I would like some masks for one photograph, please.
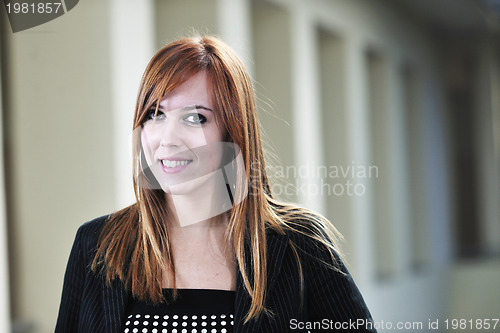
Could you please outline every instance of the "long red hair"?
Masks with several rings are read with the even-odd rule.
[[[248,187],[248,195],[227,214],[229,222],[225,237],[227,248],[235,257],[246,289],[252,300],[246,320],[253,318],[265,311],[265,299],[267,262],[266,257],[266,229],[270,228],[280,233],[292,229],[297,231],[296,224],[306,220],[311,222],[307,234],[328,246],[334,259],[336,232],[326,219],[305,209],[279,202],[272,197],[267,177],[252,83],[245,66],[232,49],[216,37],[206,36],[180,39],[165,46],[156,53],[147,66],[141,81],[134,117],[133,159],[134,165],[134,188],[137,202],[113,214],[102,230],[92,268],[96,271],[104,272],[108,284],[117,279],[122,280],[134,297],[159,303],[163,301],[162,286],[162,276],[165,266],[173,274],[175,291],[175,268],[166,225],[170,215],[165,200],[164,191],[148,185],[151,180],[144,172],[141,163],[142,150],[139,130],[145,121],[147,112],[159,104],[161,98],[200,71],[206,71],[217,124],[226,135],[226,139],[240,148],[245,167],[243,178]],[[252,262],[249,268],[244,260],[249,257]],[[250,251],[245,250],[245,244],[249,244]]]

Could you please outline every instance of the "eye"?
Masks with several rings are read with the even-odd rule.
[[[148,111],[147,112],[145,120],[162,120],[165,118],[165,114],[161,111],[155,112],[155,109],[151,109]],[[156,117],[155,115],[156,112]]]
[[[199,113],[193,113],[185,116],[184,119],[187,122],[191,124],[200,125],[206,123],[207,119],[205,116]]]

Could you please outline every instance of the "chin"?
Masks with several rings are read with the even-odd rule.
[[[191,186],[188,184],[181,183],[179,184],[172,185],[170,186],[165,184],[161,185],[162,189],[166,194],[173,195],[188,195],[192,193],[196,190],[196,187]]]

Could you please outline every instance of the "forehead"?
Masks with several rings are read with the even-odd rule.
[[[163,109],[172,110],[184,107],[188,105],[203,105],[207,107],[212,107],[211,102],[211,93],[209,90],[206,71],[200,71],[178,86],[166,94],[160,101],[160,105]]]

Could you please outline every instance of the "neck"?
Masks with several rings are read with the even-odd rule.
[[[194,190],[179,195],[165,194],[167,204],[174,217],[174,221],[171,221],[172,227],[184,227],[192,225],[210,226],[210,221],[226,212],[231,211],[232,204],[224,181],[209,181],[198,187]]]
[[[175,285],[179,288],[201,288],[235,290],[235,265],[233,251],[227,248],[226,231],[229,223],[227,209],[217,215],[212,207],[220,205],[220,200],[215,200],[218,196],[212,194],[211,196],[202,191],[196,191],[187,195],[165,195],[167,204],[172,218],[167,219],[167,228],[176,271],[175,276],[167,268],[164,272],[162,283],[163,287],[171,287]]]

